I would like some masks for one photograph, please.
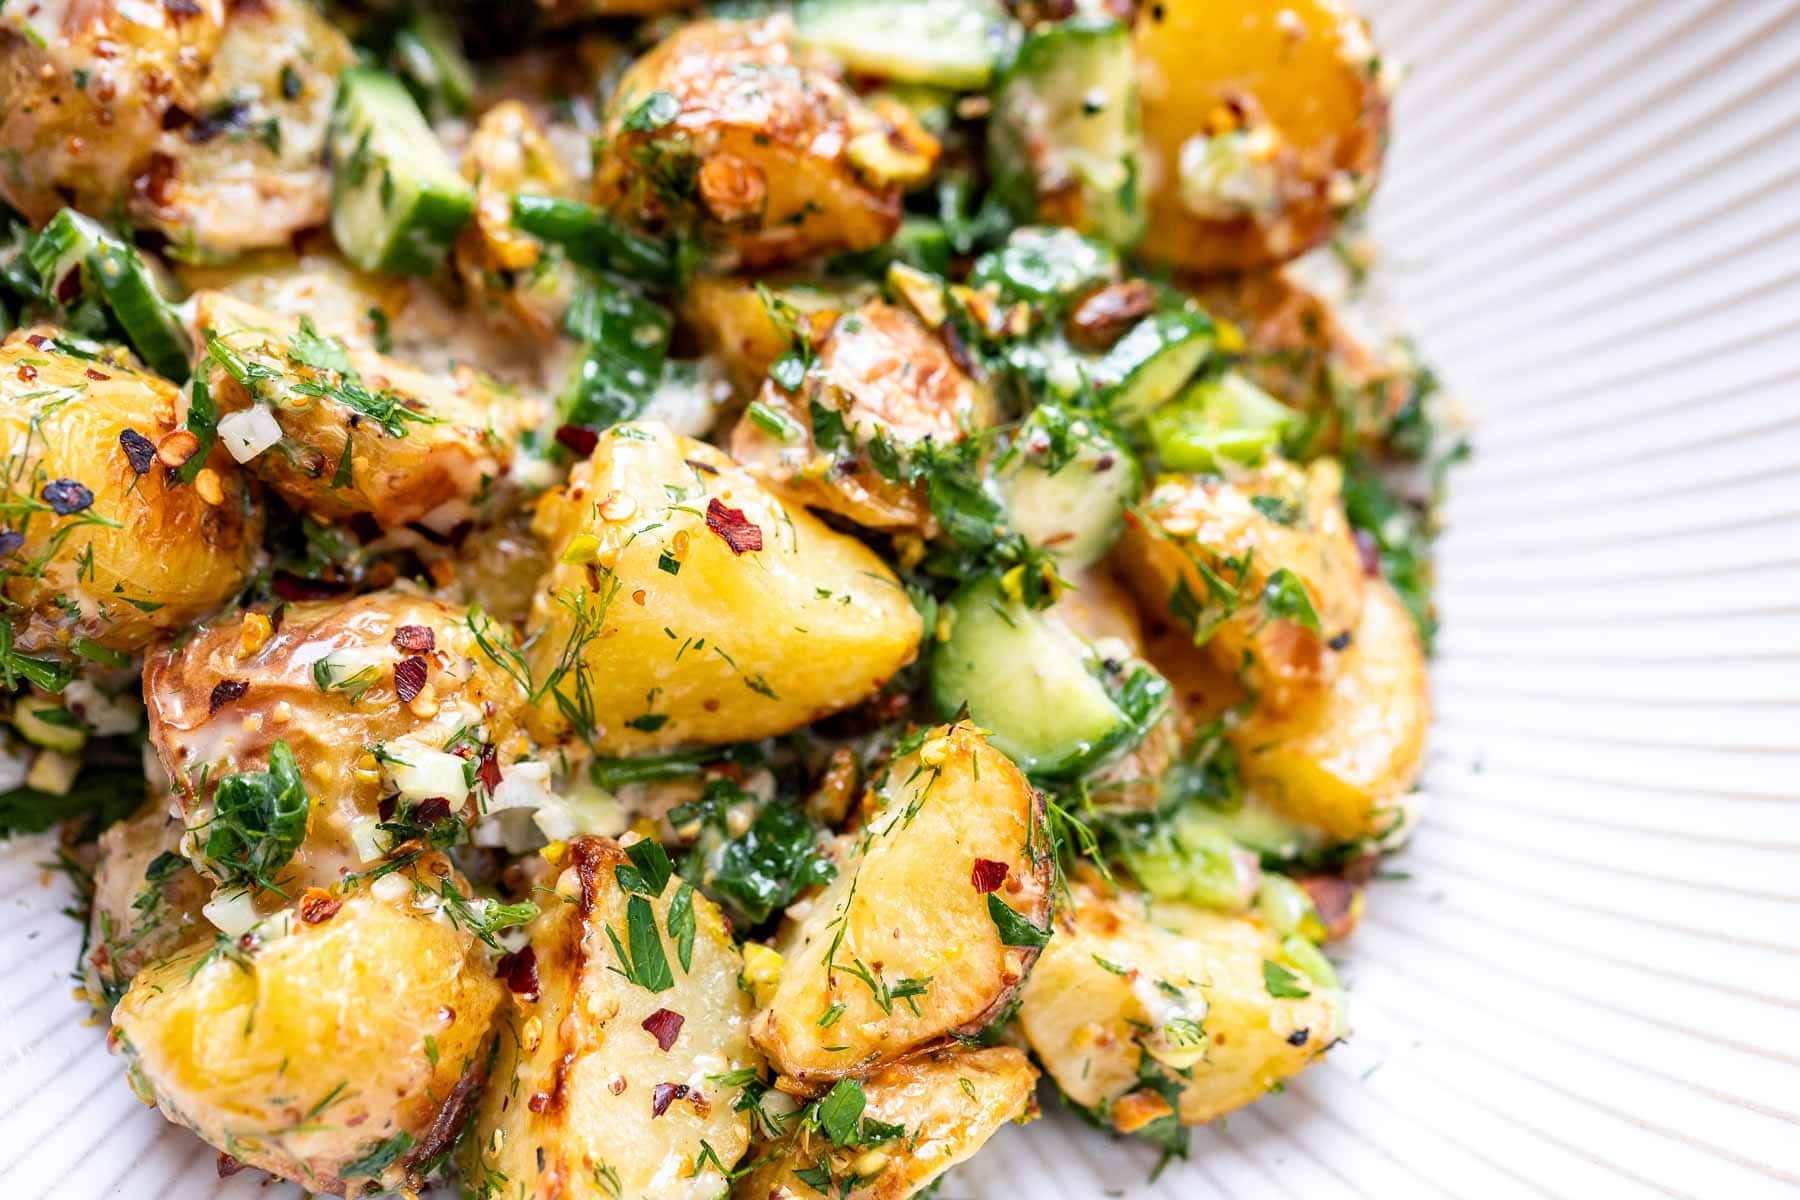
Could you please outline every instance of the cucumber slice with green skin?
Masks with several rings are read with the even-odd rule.
[[[20,735],[28,742],[47,749],[72,754],[82,749],[88,738],[87,729],[78,718],[60,703],[26,696],[15,701],[11,721]]]
[[[409,92],[395,77],[379,70],[355,67],[343,74],[328,134],[334,173],[330,220],[334,240],[347,259],[362,270],[427,276],[435,272],[474,210],[474,191],[455,169]]]
[[[1165,469],[1192,472],[1217,472],[1227,461],[1252,466],[1281,444],[1282,439],[1298,424],[1299,415],[1235,372],[1195,382],[1174,401],[1150,413],[1144,425]]]
[[[888,79],[966,90],[986,88],[998,62],[1019,39],[1020,27],[1003,6],[993,0],[804,0],[794,9],[797,42],[833,56],[852,72]]]
[[[439,115],[461,115],[470,112],[477,84],[474,71],[464,53],[456,29],[440,13],[423,11],[417,13],[395,36],[391,53],[395,66],[413,86],[423,105]]]
[[[1132,663],[1111,672],[1095,650],[1052,614],[1031,610],[1005,596],[997,580],[988,575],[963,586],[945,604],[950,623],[948,640],[936,646],[931,663],[932,696],[938,711],[948,720],[966,705],[972,721],[992,731],[992,743],[1029,774],[1045,779],[1074,776],[1102,765],[1130,749],[1165,710],[1169,685],[1150,668]]]
[[[558,404],[559,423],[601,430],[642,414],[661,380],[673,320],[667,309],[647,299],[627,283],[597,275],[588,280],[576,294],[565,317],[565,331],[582,342],[582,351],[572,364]]]
[[[998,285],[1002,298],[1009,302],[1022,300],[1053,307],[1068,303],[1098,285],[1117,281],[1122,273],[1119,255],[1110,247],[1067,228],[1035,227],[1015,230],[1004,245],[981,256],[972,266],[968,284],[978,288],[991,284]]]
[[[1029,416],[996,468],[995,483],[1007,511],[1008,524],[1030,541],[1056,555],[1061,564],[1078,570],[1104,557],[1121,532],[1125,507],[1136,500],[1142,485],[1142,474],[1132,453],[1088,415],[1070,412],[1054,404],[1040,404]]]
[[[1141,421],[1181,389],[1206,360],[1216,343],[1216,327],[1211,319],[1195,310],[1175,309],[1151,314],[1136,325],[1095,364],[1092,377],[1108,410],[1119,421],[1128,425]]]
[[[74,309],[84,297],[105,307],[125,339],[151,369],[178,383],[188,379],[191,341],[147,263],[132,246],[95,221],[71,209],[63,209],[32,239],[26,253],[38,277],[45,302]],[[78,319],[70,324],[84,325],[92,322]]]
[[[672,243],[631,231],[601,211],[578,201],[555,197],[520,194],[513,198],[512,225],[525,233],[561,247],[575,264],[613,271],[644,282],[666,285],[675,283],[680,269]]]
[[[1144,233],[1146,216],[1139,185],[1141,151],[1140,108],[1129,28],[1111,18],[1081,16],[1037,26],[1023,41],[996,79],[989,128],[989,164],[998,192],[1020,220],[1055,220],[1127,248]]]

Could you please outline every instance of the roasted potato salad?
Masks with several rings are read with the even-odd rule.
[[[868,818],[834,881],[777,943],[781,975],[756,1017],[751,1033],[787,1085],[806,1092],[958,1035],[977,1034],[1005,1008],[1043,945],[1050,903],[1050,863],[1040,799],[1020,772],[973,727],[961,723],[921,732],[874,785],[863,802]]]
[[[1343,0],[1122,5],[866,0],[707,9],[673,0],[535,0],[522,6],[18,0],[0,21],[0,836],[63,828],[57,859],[90,888],[79,995],[105,1009],[137,1094],[240,1166],[345,1197],[460,1189],[472,1200],[905,1200],[1034,1111],[1039,1068],[1097,1123],[1181,1153],[1185,1132],[1277,1088],[1346,1033],[1345,999],[1319,946],[1346,939],[1414,821],[1428,707],[1435,490],[1460,451],[1430,368],[1315,272],[1328,253],[1345,260],[1379,166],[1392,74]]]
[[[649,859],[607,839],[580,838],[560,856],[556,901],[528,928],[529,942],[509,960],[512,1003],[500,1024],[492,1077],[464,1150],[467,1179],[506,1181],[502,1196],[601,1198],[622,1195],[708,1198],[717,1196],[750,1143],[752,1117],[737,1101],[762,1064],[747,1035],[752,1005],[737,983],[743,963],[719,909],[685,882],[669,879],[666,855],[646,874]]]

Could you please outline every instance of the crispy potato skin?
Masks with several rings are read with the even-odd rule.
[[[1071,1101],[1106,1115],[1126,1133],[1140,1126],[1161,1098],[1137,1090],[1141,1064],[1147,1053],[1172,1068],[1163,1072],[1181,1087],[1178,1115],[1183,1124],[1202,1124],[1254,1100],[1322,1055],[1345,1031],[1340,994],[1317,988],[1307,998],[1277,999],[1268,995],[1261,963],[1279,957],[1280,939],[1252,919],[1173,904],[1150,907],[1144,896],[1110,894],[1085,881],[1073,886],[1074,909],[1059,916],[1059,926],[1025,986],[1018,1022],[1038,1059]],[[1169,1021],[1184,1017],[1200,1022],[1205,1038],[1199,1047],[1170,1034]],[[1190,1059],[1192,1076],[1184,1079],[1172,1067]],[[1180,990],[1181,997],[1171,997],[1158,981]]]
[[[154,797],[129,818],[116,823],[101,834],[89,923],[89,950],[83,961],[84,979],[96,1004],[118,998],[138,971],[148,962],[158,959],[211,932],[200,911],[211,890],[191,868],[185,865],[158,885],[146,883],[146,869],[162,852],[177,852],[186,825],[171,813],[167,799]]]
[[[919,749],[894,761],[865,799],[868,821],[836,878],[777,942],[785,962],[778,985],[756,1018],[751,1034],[781,1074],[780,1087],[800,1092],[821,1091],[832,1082],[982,1028],[1012,998],[1038,951],[1004,945],[974,878],[977,859],[1004,864],[1006,877],[993,894],[1039,928],[1046,928],[1051,906],[1051,870],[1042,823],[1042,801],[1021,772],[970,725],[932,729]],[[906,980],[930,981],[922,994],[882,1006],[862,972],[891,988]],[[818,1022],[840,1003],[843,1012],[826,1028]]]
[[[1414,622],[1385,580],[1371,580],[1360,619],[1328,690],[1303,708],[1284,715],[1258,710],[1232,733],[1247,781],[1256,794],[1291,819],[1320,828],[1339,840],[1382,835],[1401,817],[1396,801],[1412,788],[1421,768],[1430,716],[1426,662]]]
[[[1231,672],[1241,668],[1261,707],[1285,713],[1323,692],[1338,666],[1327,644],[1357,626],[1366,585],[1361,563],[1341,502],[1342,472],[1335,460],[1319,460],[1303,470],[1278,460],[1241,477],[1165,476],[1128,522],[1116,556],[1146,611],[1167,613],[1180,585],[1205,609],[1202,621],[1229,610],[1205,642],[1217,662]],[[1269,616],[1260,598],[1273,573],[1284,568],[1300,581],[1321,625],[1317,634],[1294,620]],[[1251,506],[1254,496],[1284,500],[1297,513],[1287,525]],[[1202,565],[1236,593],[1229,606],[1210,598]]]
[[[792,18],[780,15],[753,21],[697,21],[684,26],[635,63],[624,75],[607,112],[605,146],[594,177],[596,202],[630,221],[652,227],[693,226],[741,267],[765,266],[828,252],[864,250],[886,241],[899,226],[901,183],[922,181],[936,156],[937,145],[920,127],[898,112],[874,112],[823,69],[800,61],[791,47]],[[659,91],[675,99],[674,116],[665,125],[647,129],[632,115]]]
[[[410,894],[391,902],[360,891],[341,897],[341,907],[316,925],[294,915],[264,923],[259,933],[284,922],[288,931],[233,955],[211,954],[211,941],[144,969],[113,1013],[113,1040],[129,1055],[134,1086],[153,1097],[165,1116],[244,1163],[305,1184],[310,1191],[354,1196],[400,1182],[408,1168],[446,1145],[483,1074],[490,1021],[505,995],[473,936],[413,904]],[[401,1133],[411,1151],[378,1179],[342,1176],[344,1168]]]
[[[591,458],[539,503],[534,529],[558,560],[538,587],[529,626],[541,632],[527,654],[537,688],[548,691],[531,722],[541,741],[580,734],[601,754],[644,753],[684,744],[734,742],[781,734],[866,699],[916,656],[923,624],[887,566],[862,544],[825,526],[802,508],[787,506],[713,446],[673,434],[663,425],[634,422],[602,433]],[[727,509],[757,529],[762,547],[737,553],[707,517],[728,528]],[[573,664],[551,688],[550,679],[565,659]]]
[[[865,1079],[866,1117],[906,1129],[897,1141],[874,1147],[883,1156],[878,1172],[857,1165],[870,1152],[861,1148],[834,1149],[827,1140],[814,1134],[808,1145],[797,1142],[739,1182],[732,1191],[733,1200],[794,1200],[825,1196],[794,1173],[824,1164],[837,1184],[856,1176],[859,1181],[845,1193],[834,1187],[828,1196],[852,1200],[902,1200],[919,1192],[952,1167],[970,1157],[1006,1123],[1035,1117],[1034,1089],[1039,1074],[1021,1051],[1011,1046],[982,1049],[951,1049],[884,1067]]]
[[[198,627],[178,643],[153,654],[145,664],[144,689],[151,741],[172,781],[189,826],[203,825],[211,813],[211,788],[224,774],[265,769],[275,740],[288,741],[313,802],[306,840],[281,878],[283,890],[328,884],[365,866],[350,835],[353,822],[376,815],[383,792],[382,774],[364,761],[368,747],[381,744],[402,760],[411,749],[441,749],[463,728],[480,728],[502,764],[514,761],[529,748],[518,727],[524,692],[477,644],[466,610],[421,596],[385,591],[342,601],[303,602],[287,605],[280,626],[258,646],[258,627],[268,625],[267,615],[238,613]],[[408,705],[397,698],[394,665],[413,654],[393,644],[402,625],[431,629],[436,648],[420,654],[427,664],[426,691]],[[336,681],[371,667],[373,682],[356,703],[345,690],[321,691],[314,677],[314,664],[329,658]],[[215,689],[225,682],[247,685],[241,696],[214,705]],[[490,626],[494,638],[505,637],[499,626]]]
[[[160,634],[174,632],[226,602],[243,586],[260,543],[261,515],[250,501],[246,480],[221,449],[207,460],[220,485],[222,503],[209,505],[195,486],[174,483],[159,464],[138,477],[119,440],[130,429],[154,443],[177,429],[177,389],[158,377],[107,362],[75,358],[56,349],[47,330],[15,335],[0,346],[0,436],[5,446],[0,489],[7,504],[30,505],[33,510],[8,519],[7,526],[25,535],[23,545],[5,559],[4,594],[25,615],[15,622],[15,644],[28,651],[63,651],[79,636],[116,650],[135,653]],[[72,479],[90,490],[94,503],[84,511],[58,517],[40,498],[46,483]],[[26,568],[45,558],[41,572]]]
[[[300,324],[213,290],[195,295],[193,326],[201,354],[209,331],[242,355],[279,374],[280,379],[262,385],[262,398],[269,403],[294,453],[266,451],[253,460],[253,470],[293,505],[326,522],[364,512],[385,529],[410,524],[447,505],[470,505],[512,461],[512,413],[490,382],[474,369],[459,365],[449,376],[436,375],[371,350],[349,345],[349,360],[371,392],[391,391],[405,408],[429,419],[403,421],[403,436],[392,436],[377,422],[332,396],[314,398],[293,393],[292,383],[318,379],[322,373],[294,359],[291,347]],[[203,357],[201,363],[222,414],[247,409],[258,399],[219,364]],[[347,440],[351,457],[349,483],[334,487]]]
[[[940,444],[957,442],[995,420],[995,400],[953,361],[942,342],[909,313],[880,300],[871,300],[837,320],[819,348],[813,368],[795,395],[766,378],[758,399],[807,433],[789,444],[745,416],[732,434],[731,453],[765,479],[803,503],[839,514],[864,527],[883,530],[918,529],[930,520],[922,487],[906,486],[880,476],[864,453],[823,452],[813,440],[812,405],[838,413],[859,445],[883,435],[902,448],[931,438]]]
[[[1238,271],[1285,261],[1326,239],[1345,210],[1375,185],[1388,122],[1388,101],[1366,25],[1342,0],[1166,0],[1139,8],[1133,34],[1142,102],[1148,231],[1140,250],[1147,256],[1202,273]],[[1264,131],[1271,137],[1272,201],[1267,209],[1196,213],[1184,205],[1178,175],[1182,147],[1190,138],[1239,130]]]
[[[225,0],[202,0],[186,5],[119,4],[116,0],[70,0],[43,6],[8,6],[0,23],[0,145],[7,164],[0,171],[0,197],[40,226],[68,202],[95,216],[110,217],[123,211],[135,190],[151,185],[145,170],[171,110],[195,112],[205,67],[223,38],[226,20]]]
[[[571,842],[561,863],[572,901],[552,904],[529,928],[539,988],[537,997],[515,994],[500,1027],[493,1073],[464,1152],[464,1176],[474,1185],[498,1175],[507,1181],[498,1195],[545,1200],[611,1200],[616,1195],[708,1200],[720,1194],[726,1183],[713,1166],[695,1172],[703,1140],[728,1170],[749,1146],[750,1117],[732,1110],[738,1090],[707,1078],[762,1064],[747,1035],[751,1003],[737,985],[742,962],[719,909],[698,893],[692,895],[696,929],[690,967],[683,969],[673,937],[663,938],[674,987],[654,993],[625,978],[608,930],[629,947],[627,899],[614,873],[628,859],[611,839],[581,838]],[[667,1052],[642,1023],[664,1008],[683,1018]],[[658,931],[665,929],[679,880],[650,904]],[[691,1090],[667,1099],[660,1116],[656,1110],[659,1085],[683,1085]]]

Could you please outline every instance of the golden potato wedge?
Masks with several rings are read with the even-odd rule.
[[[1328,649],[1357,626],[1366,578],[1341,502],[1342,470],[1334,460],[1320,460],[1303,469],[1277,460],[1240,477],[1164,476],[1129,521],[1116,554],[1143,607],[1188,627],[1197,643],[1206,645],[1221,666],[1241,673],[1260,706],[1284,713],[1324,691],[1337,664]]]
[[[83,960],[83,975],[93,1004],[109,1007],[122,997],[130,981],[146,963],[166,956],[211,931],[200,913],[211,889],[178,853],[185,823],[171,813],[169,800],[155,796],[129,818],[116,823],[101,834],[88,925],[88,950]]]
[[[453,259],[474,306],[506,327],[541,343],[555,339],[577,281],[573,266],[557,251],[513,226],[513,199],[519,193],[560,197],[573,191],[573,179],[527,106],[511,99],[484,111],[462,155],[462,172],[476,186],[476,214],[455,243]]]
[[[1073,887],[1073,911],[1060,915],[1059,926],[1024,987],[1018,1022],[1034,1053],[1068,1098],[1128,1134],[1160,1118],[1175,1116],[1184,1124],[1202,1124],[1254,1100],[1316,1059],[1347,1032],[1342,994],[1323,959],[1309,943],[1285,942],[1253,919],[1177,904],[1150,904],[1141,894],[1109,894],[1092,882],[1078,882]],[[1158,1075],[1170,1095],[1141,1084],[1146,1073]]]
[[[1392,74],[1385,71],[1364,22],[1341,0],[1164,0],[1138,7],[1133,37],[1139,71],[1148,231],[1140,250],[1148,257],[1201,273],[1243,270],[1285,261],[1327,238],[1338,220],[1375,187],[1386,134]]]
[[[836,878],[782,934],[775,947],[784,959],[779,982],[756,1016],[751,1035],[781,1074],[782,1087],[804,1093],[942,1042],[954,1034],[975,1034],[1006,1007],[1036,957],[1050,913],[1052,868],[1040,797],[1017,768],[968,723],[927,730],[919,744],[893,761],[864,801],[873,810]]]
[[[1421,768],[1430,716],[1426,662],[1414,621],[1390,585],[1379,579],[1370,582],[1360,619],[1342,653],[1329,690],[1306,705],[1283,715],[1259,708],[1229,735],[1238,749],[1245,780],[1256,795],[1285,816],[1343,840],[1380,836],[1391,831],[1403,814],[1398,802],[1413,786]]]
[[[874,296],[873,286],[859,283],[820,283],[783,279],[757,280],[741,276],[718,276],[695,279],[689,286],[682,301],[682,317],[696,329],[706,350],[722,359],[739,395],[751,398],[762,388],[771,365],[793,347],[789,332],[776,323],[757,285],[809,323],[806,332],[823,335],[843,312],[854,308]]]
[[[680,880],[667,880],[659,897],[626,893],[616,873],[629,860],[615,841],[584,837],[568,843],[559,890],[572,898],[549,908],[530,926],[529,970],[510,971],[514,1002],[501,1026],[491,1079],[463,1153],[464,1176],[473,1190],[490,1181],[505,1181],[488,1195],[543,1200],[614,1200],[618,1196],[708,1200],[724,1191],[725,1176],[750,1145],[750,1115],[733,1109],[744,1077],[763,1066],[747,1035],[751,1004],[737,984],[742,962],[719,909]],[[679,907],[689,911],[689,958],[684,962]],[[653,956],[645,955],[646,938],[657,946]]]
[[[205,255],[229,255],[254,248],[284,246],[296,233],[323,224],[329,210],[330,174],[323,157],[326,129],[342,71],[355,62],[355,52],[345,35],[307,0],[260,0],[255,4],[229,4],[227,25],[188,111],[194,119],[162,135],[144,184],[131,195],[130,211],[135,223],[163,232],[177,248]]]
[[[172,781],[189,826],[205,830],[219,781],[230,774],[266,770],[276,741],[288,744],[311,802],[305,838],[274,881],[288,893],[365,869],[386,837],[373,828],[384,800],[398,796],[393,815],[404,818],[422,801],[441,796],[449,814],[476,821],[485,782],[469,783],[457,751],[508,765],[530,749],[518,726],[526,696],[513,675],[505,630],[456,606],[404,592],[383,592],[340,601],[297,602],[284,607],[278,629],[264,612],[238,612],[195,628],[180,643],[155,653],[145,662],[144,689],[151,741]],[[208,861],[196,846],[196,861],[228,880],[235,875]]]
[[[311,1192],[353,1196],[422,1184],[416,1169],[449,1147],[486,1073],[489,1026],[505,995],[474,934],[438,915],[436,891],[398,872],[344,894],[313,893],[236,939],[210,941],[143,969],[113,1013],[112,1041],[128,1055],[134,1091],[233,1159],[303,1184]]]
[[[534,529],[558,558],[534,598],[531,625],[538,632],[527,654],[541,701],[531,723],[542,741],[578,734],[603,754],[648,752],[683,744],[751,740],[789,731],[867,698],[917,655],[923,624],[891,570],[862,543],[831,530],[803,509],[787,506],[718,450],[650,423],[632,423],[601,433],[591,459],[540,501]]]
[[[638,226],[693,231],[726,250],[723,261],[747,267],[764,266],[828,252],[869,249],[887,240],[899,226],[901,188],[924,181],[934,165],[938,146],[900,105],[871,109],[821,67],[804,62],[794,53],[792,17],[780,14],[752,21],[706,20],[686,24],[628,69],[606,111],[603,153],[596,166],[595,194],[598,204]]]
[[[864,527],[885,530],[918,529],[931,521],[923,487],[888,480],[876,470],[865,447],[879,437],[904,454],[907,448],[929,439],[940,445],[958,442],[994,422],[996,405],[991,394],[958,366],[941,341],[908,312],[874,299],[837,319],[819,347],[811,369],[793,394],[772,379],[765,379],[759,397],[763,412],[741,419],[730,442],[733,455],[761,477],[803,503],[839,514]],[[837,438],[823,445],[812,418],[815,406],[840,418],[849,442]],[[769,412],[784,426],[780,432],[770,429]]]
[[[474,369],[461,365],[445,378],[376,352],[340,343],[293,321],[215,290],[195,295],[192,325],[212,394],[222,414],[258,411],[272,414],[281,436],[280,448],[257,449],[252,469],[294,506],[328,522],[364,512],[386,529],[431,517],[440,523],[471,508],[512,459],[513,412],[494,385]]]
[[[839,1148],[819,1132],[808,1131],[783,1146],[772,1160],[758,1167],[733,1187],[733,1200],[903,1200],[922,1191],[950,1168],[970,1157],[1006,1123],[1035,1117],[1034,1088],[1039,1075],[1022,1052],[1010,1046],[984,1049],[957,1048],[883,1067],[861,1083],[866,1102],[862,1117],[900,1130],[884,1141]],[[820,1189],[820,1167],[831,1181]]]
[[[0,492],[7,507],[0,579],[14,613],[14,644],[28,652],[65,652],[81,638],[122,653],[136,653],[160,633],[174,632],[225,603],[241,589],[258,549],[262,521],[248,494],[247,481],[223,450],[215,450],[193,484],[176,483],[155,454],[178,430],[178,390],[157,376],[67,349],[51,330],[37,330],[11,336],[0,348],[0,436],[5,448],[0,467]]]
[[[175,5],[127,5],[110,0],[80,3],[6,6],[0,13],[0,108],[0,197],[39,226],[69,203],[98,218],[123,212],[173,114],[194,115],[204,71],[223,37],[227,18],[225,0],[207,0]]]

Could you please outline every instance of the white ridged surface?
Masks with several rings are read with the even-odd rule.
[[[1425,350],[1476,416],[1477,456],[1455,476],[1442,552],[1443,620],[1429,817],[1399,865],[1413,878],[1376,886],[1365,925],[1339,957],[1353,991],[1355,1038],[1285,1092],[1194,1136],[1194,1159],[1145,1184],[1154,1155],[1060,1119],[1003,1135],[943,1188],[944,1197],[1412,1197],[1800,1196],[1800,6],[1787,0],[1700,3],[1396,0],[1372,6],[1383,46],[1412,65],[1376,219],[1391,279]],[[211,1156],[138,1106],[67,991],[78,935],[25,846],[0,853],[0,1197],[290,1196],[243,1178],[217,1189]]]

